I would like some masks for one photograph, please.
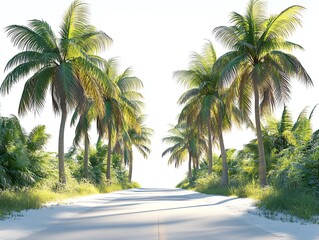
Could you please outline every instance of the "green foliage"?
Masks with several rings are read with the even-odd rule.
[[[200,192],[212,194],[232,195],[240,197],[249,197],[258,200],[258,206],[271,211],[277,211],[291,214],[300,218],[309,219],[313,216],[319,214],[319,145],[318,130],[313,132],[311,126],[311,118],[312,112],[308,118],[305,108],[300,114],[296,121],[294,122],[287,107],[285,106],[281,117],[278,121],[274,117],[269,116],[263,129],[265,151],[267,163],[268,187],[261,188],[258,183],[258,147],[256,139],[252,140],[240,150],[230,149],[226,151],[229,166],[230,182],[229,187],[222,187],[220,183],[222,164],[220,156],[214,155],[213,159],[214,173],[210,175],[207,174],[207,160],[205,159],[200,166],[199,170],[193,171],[193,178],[190,182],[186,177],[177,187],[192,189]]]
[[[4,94],[8,94],[14,84],[27,77],[21,97],[18,112],[25,115],[28,111],[33,111],[38,114],[43,108],[45,104],[47,95],[47,90],[50,89],[52,104],[55,113],[61,113],[61,131],[59,137],[58,157],[60,162],[59,167],[59,181],[65,184],[64,161],[64,128],[68,111],[83,103],[85,96],[89,96],[97,102],[99,106],[103,104],[101,89],[108,89],[110,93],[113,85],[102,72],[100,67],[105,61],[95,55],[111,43],[111,38],[101,31],[98,31],[94,26],[90,24],[88,16],[88,6],[79,0],[75,0],[70,6],[63,17],[58,37],[53,31],[51,27],[46,21],[34,19],[29,21],[26,26],[20,25],[10,25],[5,29],[10,39],[21,51],[11,58],[4,69],[10,71],[6,76],[1,85],[0,89],[0,93]]]
[[[248,197],[257,200],[257,206],[272,212],[279,212],[289,214],[300,218],[309,220],[313,218],[313,216],[318,216],[319,212],[319,201],[317,196],[313,193],[306,192],[302,189],[298,188],[282,188],[270,187],[262,188],[255,182],[248,183],[243,185],[237,183],[231,182],[229,187],[222,187],[220,184],[220,180],[214,174],[206,177],[197,179],[196,184],[192,189],[199,192],[209,194],[228,195],[240,197]],[[179,187],[185,186],[183,187],[189,188],[184,180],[183,185],[179,185]]]
[[[316,155],[311,158],[307,158],[304,163],[303,168],[301,174],[302,182],[306,190],[308,190],[311,194],[311,192],[314,193],[318,196],[319,196],[319,155],[318,157],[319,152],[316,152]]]
[[[35,182],[39,181],[47,176],[46,169],[47,165],[46,161],[51,157],[42,150],[50,137],[45,131],[45,126],[37,126],[28,134],[25,133],[18,119],[14,116],[10,117],[11,118],[0,117],[0,174],[0,189],[4,189],[12,187],[16,187],[31,186],[35,184]]]
[[[230,20],[231,26],[221,26],[214,29],[214,34],[230,51],[221,56],[215,63],[216,68],[221,67],[220,75],[221,81],[224,86],[230,85],[231,91],[235,93],[234,97],[237,101],[240,109],[244,112],[249,114],[254,105],[255,115],[255,127],[258,143],[259,178],[261,186],[266,186],[267,182],[266,149],[264,151],[264,141],[261,129],[261,120],[262,115],[275,109],[276,105],[286,102],[290,96],[291,83],[294,78],[311,87],[314,83],[301,63],[292,53],[293,50],[303,48],[299,45],[291,42],[287,40],[291,34],[295,32],[296,28],[301,25],[301,13],[304,8],[300,6],[296,5],[286,8],[278,14],[268,16],[265,6],[265,1],[261,0],[250,0],[244,16],[234,11],[230,15]],[[289,126],[285,120],[289,119],[289,115],[283,114],[282,123],[278,128],[279,135],[276,143],[279,151],[286,146],[288,140],[292,140],[291,136],[287,135],[285,131]]]
[[[189,179],[184,178],[186,179],[183,180],[179,183],[178,183],[176,187],[178,188],[185,189],[193,189],[194,184],[192,183],[194,182],[190,182]]]
[[[220,186],[220,177],[213,173],[211,174],[207,174],[199,178],[195,181],[195,190],[203,193],[218,194],[226,195],[225,194],[224,190],[225,191],[228,189]],[[215,190],[212,192],[213,188]]]
[[[18,212],[22,210],[40,208],[45,204],[49,202],[59,202],[63,200],[68,198],[81,196],[102,193],[106,193],[119,190],[136,187],[140,187],[137,183],[133,183],[130,185],[120,185],[122,184],[106,185],[107,184],[94,185],[90,183],[84,181],[79,183],[73,180],[74,181],[69,181],[67,185],[60,184],[60,187],[56,187],[55,190],[45,187],[41,186],[28,189],[10,190],[0,191],[0,218],[14,211],[18,211]]]
[[[277,189],[275,188],[270,191],[266,191],[260,198],[260,200],[257,204],[258,206],[266,209],[272,211],[287,213],[294,216],[305,219],[310,219],[314,216],[319,216],[319,202],[317,197],[312,193],[304,193],[303,189],[295,188],[285,188]]]
[[[133,182],[128,182],[124,184],[123,185],[125,189],[137,188],[141,188],[141,185],[139,183],[132,181]]]

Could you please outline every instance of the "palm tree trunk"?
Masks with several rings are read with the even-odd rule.
[[[88,161],[89,149],[89,145],[90,143],[88,134],[86,131],[85,136],[85,142],[84,146],[85,144],[84,151],[84,178],[88,179],[89,178],[88,167]]]
[[[108,147],[107,162],[107,166],[106,179],[110,181],[111,179],[111,154],[112,148],[111,150],[112,146],[111,144],[112,136],[112,130],[111,126],[108,126]]]
[[[195,160],[196,164],[195,167],[197,171],[199,168],[199,160],[198,155]]]
[[[65,104],[62,104],[61,110],[62,110],[61,120],[60,125],[59,135],[58,150],[59,171],[59,182],[63,184],[67,183],[66,182],[65,170],[64,161],[64,137],[65,125],[67,116],[67,112]]]
[[[132,177],[133,163],[133,154],[131,149],[128,151],[130,152],[129,155],[129,172],[128,179],[130,183],[132,181]]]
[[[192,158],[190,152],[189,154],[189,158],[188,169],[189,177],[189,181],[191,181],[192,177]]]
[[[259,160],[259,173],[260,183],[261,187],[265,187],[267,185],[266,176],[266,167],[265,154],[263,140],[261,128],[260,115],[259,97],[259,93],[258,89],[257,84],[253,82],[254,93],[255,99],[255,118],[257,137],[258,144]]]
[[[224,144],[223,136],[222,131],[222,125],[220,117],[219,116],[218,123],[218,128],[219,142],[221,154],[222,160],[222,174],[221,185],[224,186],[228,186],[228,170],[227,159],[226,152]]]
[[[212,144],[211,127],[211,123],[209,118],[208,127],[208,154],[207,152],[208,156],[207,155],[208,159],[208,173],[211,174],[212,172]]]

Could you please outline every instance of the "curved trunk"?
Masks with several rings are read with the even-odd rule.
[[[264,187],[267,185],[266,178],[266,165],[264,147],[262,133],[261,128],[260,115],[259,96],[258,88],[256,84],[256,83],[253,82],[254,93],[255,101],[255,118],[257,137],[258,144],[259,160],[259,172],[260,184],[263,188]]]
[[[85,144],[84,149],[84,178],[88,179],[89,178],[88,167],[88,163],[89,147],[89,143],[90,145],[88,133],[86,131],[85,135],[84,146]]]
[[[65,170],[64,161],[64,136],[65,126],[67,115],[67,113],[66,106],[62,106],[61,109],[62,110],[60,126],[59,134],[58,151],[59,170],[59,182],[63,184],[67,183],[66,182]]]
[[[209,119],[208,126],[208,153],[207,151],[208,157],[207,155],[208,159],[208,172],[209,174],[212,173],[212,143],[211,128],[211,123]]]
[[[224,186],[228,186],[228,168],[226,152],[224,144],[223,136],[222,131],[222,126],[221,119],[219,116],[218,123],[218,128],[219,142],[221,154],[222,160],[222,174],[221,185]]]
[[[191,181],[192,177],[192,158],[190,152],[189,154],[189,158],[188,169],[189,177],[189,181]]]
[[[130,183],[132,181],[132,177],[133,163],[133,158],[132,149],[129,149],[129,172],[128,179]]]
[[[110,181],[111,179],[111,154],[112,148],[111,150],[112,146],[111,144],[112,134],[112,130],[111,126],[108,126],[108,145],[107,162],[107,166],[106,179]]]

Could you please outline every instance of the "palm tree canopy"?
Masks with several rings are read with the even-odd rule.
[[[80,144],[80,140],[83,139],[88,132],[90,130],[92,121],[96,119],[99,114],[98,113],[98,109],[95,102],[91,99],[86,99],[83,105],[78,105],[75,110],[71,119],[71,125],[75,125],[76,123],[75,135],[73,142],[74,144],[78,146]]]
[[[241,113],[235,104],[231,103],[231,96],[232,92],[220,85],[220,75],[221,69],[214,68],[217,58],[214,48],[211,42],[207,42],[203,48],[201,54],[195,53],[192,54],[191,61],[189,65],[189,70],[183,70],[174,72],[174,76],[180,83],[189,88],[179,99],[179,104],[185,104],[179,117],[179,121],[187,121],[188,125],[196,122],[200,125],[206,125],[210,120],[215,123],[211,125],[214,126],[220,116],[224,130],[231,128],[233,122],[238,123],[244,119]]]
[[[290,87],[291,78],[296,78],[308,85],[312,86],[312,80],[298,59],[289,52],[295,49],[301,49],[303,48],[299,45],[286,40],[301,24],[301,13],[304,9],[302,6],[294,5],[275,15],[267,16],[265,8],[266,2],[263,0],[251,0],[248,5],[245,16],[235,12],[231,13],[230,18],[231,26],[221,26],[214,29],[215,36],[227,47],[232,50],[219,58],[217,62],[216,66],[225,65],[221,75],[224,84],[230,84],[232,80],[240,81],[237,85],[240,100],[242,108],[251,106],[250,99],[253,83],[257,84],[261,98],[260,103],[262,111],[266,109],[273,109],[276,103],[282,103],[289,99],[291,86]]]
[[[187,135],[185,129],[181,127],[176,126],[176,127],[173,126],[169,131],[169,136],[162,139],[163,143],[171,144],[172,146],[168,148],[162,153],[162,157],[163,157],[168,154],[170,154],[168,161],[168,164],[175,164],[175,167],[179,167],[187,158],[188,154],[188,147],[189,145]]]
[[[179,124],[175,126],[171,126],[169,132],[169,136],[162,139],[162,142],[171,145],[171,147],[169,147],[162,153],[162,157],[168,154],[170,155],[168,160],[168,164],[174,164],[178,168],[183,162],[187,160],[187,156],[191,155],[193,157],[197,157],[203,150],[206,146],[206,142],[202,139],[201,139],[196,136],[197,132],[187,124],[183,123],[184,124]]]
[[[129,126],[128,124],[128,129],[126,129],[123,133],[123,144],[124,160],[125,164],[128,164],[130,160],[130,157],[133,157],[132,146],[136,148],[139,153],[145,158],[147,158],[151,151],[150,147],[151,143],[151,138],[153,134],[153,129],[149,128],[144,124],[145,117],[146,116],[142,115],[137,118],[138,126]]]
[[[82,101],[85,94],[90,95],[97,100],[101,102],[100,89],[111,89],[111,84],[105,80],[105,76],[98,66],[102,64],[102,59],[94,55],[108,46],[111,42],[111,38],[103,32],[96,30],[93,26],[89,24],[87,5],[80,1],[76,0],[71,5],[65,14],[61,25],[59,38],[56,36],[48,23],[42,20],[30,20],[26,26],[20,25],[10,25],[5,29],[14,45],[21,49],[22,51],[9,60],[4,70],[13,69],[8,73],[3,82],[0,89],[2,94],[9,93],[12,86],[23,78],[27,78],[21,98],[19,106],[19,114],[24,114],[29,110],[33,110],[38,113],[44,107],[46,94],[49,90],[51,93],[53,108],[55,112],[60,112],[62,105],[66,104],[67,108],[74,108],[78,103]]]
[[[107,61],[104,66],[104,72],[108,79],[109,79],[113,82],[117,89],[118,93],[117,95],[109,95],[106,91],[104,94],[104,103],[105,113],[102,117],[98,117],[98,121],[97,122],[100,136],[106,135],[107,126],[111,126],[114,130],[118,131],[123,130],[126,124],[137,124],[137,116],[141,114],[141,111],[143,107],[143,102],[141,101],[143,97],[139,91],[143,86],[142,82],[138,77],[132,76],[132,72],[131,68],[127,68],[120,75],[118,72],[118,63],[116,58],[112,58]]]

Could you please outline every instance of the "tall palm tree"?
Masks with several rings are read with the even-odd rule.
[[[228,169],[226,151],[223,136],[223,131],[231,128],[231,124],[232,120],[240,120],[240,112],[233,102],[229,101],[229,91],[219,84],[220,78],[219,70],[212,71],[216,60],[216,54],[211,41],[204,45],[202,54],[194,53],[191,61],[189,70],[179,71],[175,72],[174,76],[181,82],[190,87],[181,97],[178,102],[185,105],[180,116],[181,121],[187,120],[189,122],[197,122],[197,124],[207,126],[208,138],[208,170],[210,174],[212,170],[212,143],[211,134],[217,137],[221,153],[223,170],[222,173],[222,180],[221,184],[225,186],[228,184]]]
[[[231,50],[219,58],[215,66],[225,65],[221,75],[222,83],[228,84],[234,81],[233,85],[236,87],[241,109],[251,109],[251,95],[254,94],[254,102],[255,124],[258,142],[259,160],[259,175],[261,187],[267,185],[266,176],[266,166],[261,127],[261,114],[267,109],[272,110],[277,103],[281,103],[289,99],[291,78],[296,77],[307,85],[312,85],[311,79],[299,60],[289,52],[295,49],[302,49],[301,46],[286,40],[296,29],[296,27],[301,25],[300,15],[303,7],[295,5],[288,8],[278,14],[268,17],[265,10],[265,1],[261,0],[250,0],[245,15],[234,12],[230,15],[231,26],[221,26],[214,29],[215,36]]]
[[[42,20],[30,20],[27,26],[19,25],[11,25],[6,28],[7,33],[14,45],[19,47],[22,51],[14,56],[6,65],[5,70],[13,68],[6,76],[1,86],[0,90],[2,94],[9,93],[12,86],[23,78],[30,76],[25,83],[18,110],[19,114],[24,114],[32,110],[37,113],[44,107],[47,91],[50,90],[54,113],[61,114],[61,120],[59,134],[58,154],[59,162],[59,182],[66,183],[64,167],[64,133],[66,120],[68,111],[83,101],[85,95],[92,96],[102,107],[102,97],[100,93],[100,89],[111,89],[111,85],[105,78],[98,66],[101,62],[100,58],[94,55],[111,43],[111,39],[104,32],[98,31],[93,26],[89,24],[88,15],[88,6],[80,1],[75,0],[64,15],[60,29],[60,36],[56,36],[48,23]]]
[[[75,130],[75,136],[73,141],[74,145],[79,146],[81,139],[85,140],[84,141],[84,159],[83,163],[84,173],[84,178],[88,179],[89,177],[88,165],[89,159],[89,148],[90,144],[89,131],[90,130],[92,121],[97,118],[97,114],[96,107],[93,100],[91,99],[86,99],[84,104],[76,107],[76,108],[72,117],[71,121],[71,125],[75,125],[77,118],[78,120]]]
[[[209,42],[204,46],[202,54],[194,53],[192,54],[191,59],[189,70],[182,70],[174,72],[174,77],[181,83],[191,89],[187,91],[180,97],[179,102],[181,104],[186,104],[180,115],[180,121],[184,121],[185,117],[189,119],[187,121],[190,125],[190,117],[193,123],[195,119],[198,119],[200,125],[206,125],[207,129],[208,141],[208,151],[207,155],[208,159],[208,172],[211,173],[212,171],[212,127],[213,129],[211,118],[211,105],[214,97],[210,94],[203,95],[201,89],[205,88],[208,89],[213,87],[211,83],[213,82],[214,77],[212,73],[212,67],[216,60],[216,54],[212,44]],[[190,104],[190,99],[192,99],[192,103]],[[200,96],[202,96],[200,100]]]
[[[136,77],[132,76],[132,71],[129,67],[122,73],[118,75],[118,64],[116,59],[114,58],[108,60],[104,67],[104,72],[108,79],[110,79],[117,87],[119,93],[115,96],[111,95],[106,92],[104,96],[104,115],[97,118],[97,126],[100,136],[107,136],[108,138],[107,172],[105,177],[109,180],[111,180],[111,157],[114,138],[122,132],[127,124],[134,125],[137,121],[137,117],[140,113],[143,104],[141,100],[143,96],[137,90],[143,87],[142,81]]]
[[[129,165],[129,172],[128,179],[130,183],[132,181],[133,165],[133,148],[131,147],[134,147],[141,153],[144,158],[147,158],[150,153],[151,152],[150,147],[151,142],[150,139],[153,133],[153,130],[147,127],[143,124],[144,120],[144,116],[139,116],[137,120],[138,124],[138,126],[133,126],[128,128],[128,130],[124,131],[123,136],[124,147],[123,151],[124,157],[124,162]]]

